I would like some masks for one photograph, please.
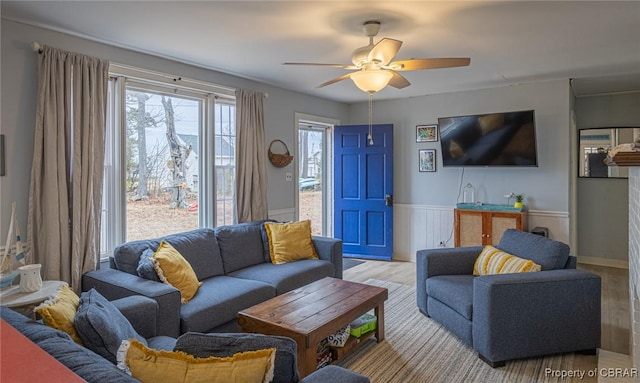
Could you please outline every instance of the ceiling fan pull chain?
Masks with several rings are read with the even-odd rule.
[[[369,125],[368,136],[367,138],[369,142],[369,146],[372,146],[374,143],[372,135],[372,100],[373,94],[371,91],[369,94],[369,104],[368,102],[369,110]]]

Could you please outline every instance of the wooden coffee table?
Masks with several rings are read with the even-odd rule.
[[[290,337],[296,341],[298,366],[301,379],[316,370],[317,362],[317,346],[321,341],[350,323],[362,315],[373,309],[377,320],[377,329],[368,335],[375,334],[378,343],[384,340],[384,302],[388,297],[388,290],[384,288],[327,277],[244,310],[238,314],[238,323],[244,332],[248,332]],[[339,360],[363,343],[352,337],[347,344],[337,355]]]

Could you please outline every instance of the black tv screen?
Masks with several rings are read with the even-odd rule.
[[[439,118],[438,122],[440,131],[443,166],[447,167],[460,166],[537,166],[537,155],[534,110]]]

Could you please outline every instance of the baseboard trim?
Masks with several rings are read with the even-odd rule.
[[[629,262],[624,260],[603,258],[599,257],[577,256],[578,263],[600,266],[611,267],[625,269],[629,269]]]

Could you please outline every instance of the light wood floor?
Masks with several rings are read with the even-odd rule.
[[[608,267],[579,264],[578,268],[593,272],[601,276],[602,280],[602,350],[606,350],[601,356],[599,362],[597,357],[575,354],[574,369],[589,370],[597,366],[609,365],[610,355],[630,354],[630,314],[629,309],[628,270]],[[391,262],[377,261],[366,261],[361,264],[344,271],[343,279],[361,283],[369,279],[376,279],[390,281],[411,286],[416,286],[416,263],[396,261]],[[597,379],[589,380],[585,378],[582,382],[597,382]]]

